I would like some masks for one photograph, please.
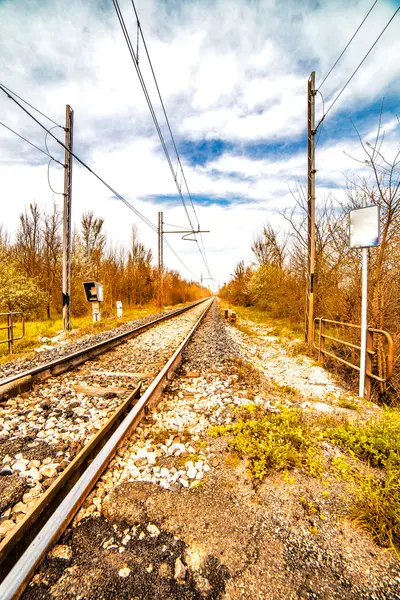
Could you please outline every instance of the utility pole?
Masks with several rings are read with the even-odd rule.
[[[316,93],[315,88],[315,72],[312,72],[308,81],[308,271],[307,286],[306,309],[305,338],[306,342],[311,346],[313,342],[314,316],[314,286],[315,264],[315,166],[315,97]]]
[[[71,309],[70,298],[71,288],[70,284],[71,270],[71,203],[72,181],[72,157],[71,153],[73,150],[73,119],[74,113],[70,106],[66,105],[65,145],[66,147],[64,158],[65,169],[64,174],[64,184],[63,225],[63,248],[62,277],[63,329],[67,331],[71,330]]]
[[[163,305],[163,212],[158,212],[158,304],[161,309]]]
[[[367,338],[368,328],[367,317],[368,295],[368,248],[363,246],[362,251],[362,295],[361,318],[361,324],[360,365],[359,396],[363,399],[365,396],[366,363],[367,351]],[[364,194],[361,207],[366,208],[366,198]]]

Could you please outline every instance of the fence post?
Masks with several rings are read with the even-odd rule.
[[[366,360],[365,367],[366,371],[365,382],[365,398],[370,401],[371,391],[371,386],[372,378],[367,374],[372,372],[372,356],[371,352],[373,349],[373,334],[367,327],[366,350]]]
[[[11,311],[8,315],[8,350],[9,354],[13,354],[13,321],[12,314]]]
[[[325,343],[325,329],[326,325],[324,320],[322,317],[320,320],[320,360],[323,366],[325,361],[324,359]]]

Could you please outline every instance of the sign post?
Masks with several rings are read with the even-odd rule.
[[[83,284],[86,297],[87,301],[92,304],[92,315],[93,323],[100,321],[101,313],[100,307],[102,302],[104,301],[104,295],[103,284],[96,282],[84,282]]]
[[[380,243],[379,236],[379,224],[380,222],[379,207],[375,205],[366,206],[366,200],[364,196],[362,208],[350,211],[350,248],[362,248],[362,292],[361,315],[361,335],[359,396],[364,398],[365,394],[366,360],[367,346],[367,335],[368,325],[367,318],[368,296],[368,247],[378,247]]]

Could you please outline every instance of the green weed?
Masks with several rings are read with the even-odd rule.
[[[386,409],[382,415],[363,424],[353,424],[346,422],[338,427],[326,430],[325,434],[332,441],[358,458],[366,461],[371,465],[375,467],[400,467],[400,414],[397,410],[391,409]]]
[[[388,546],[400,549],[400,468],[389,468],[384,479],[380,480],[375,476],[371,475],[361,479],[351,511],[354,521],[368,529],[377,543],[383,546]]]
[[[270,470],[274,469],[279,471],[305,465],[307,461],[307,452],[314,446],[315,442],[310,427],[300,411],[284,409],[278,414],[266,414],[260,418],[246,421],[242,419],[231,425],[212,427],[209,432],[211,436],[228,435],[230,447],[235,450],[241,455],[249,457],[251,462],[251,472],[254,478],[262,479]]]
[[[343,399],[338,402],[338,406],[341,408],[348,409],[356,411],[360,409],[359,408],[357,404],[351,401],[346,399]]]

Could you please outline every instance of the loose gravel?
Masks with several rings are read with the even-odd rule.
[[[144,390],[167,361],[204,310],[204,305],[200,305],[177,317],[154,327],[132,340],[128,341],[94,360],[89,361],[79,368],[35,386],[33,390],[8,400],[0,406],[0,540],[6,536],[34,505],[47,488],[53,483],[74,457],[89,441],[113,414],[121,403],[140,381]]]
[[[140,326],[149,323],[157,318],[172,312],[176,309],[167,312],[151,314],[141,318],[121,324],[109,330],[95,334],[87,334],[77,337],[75,333],[59,341],[54,347],[41,344],[33,353],[15,360],[11,360],[0,365],[0,380],[7,377],[14,375],[20,372],[32,369],[46,363],[74,353],[106,340]]]
[[[331,483],[329,499],[321,481],[296,471],[290,472],[290,479],[274,472],[257,485],[249,474],[246,461],[231,453],[226,439],[208,437],[209,425],[231,423],[238,409],[251,401],[275,413],[283,403],[297,405],[307,411],[321,399],[328,400],[314,384],[303,386],[303,395],[295,401],[291,393],[285,393],[268,374],[268,365],[264,363],[261,369],[254,369],[255,361],[262,361],[263,344],[224,323],[215,304],[186,350],[182,368],[163,396],[162,401],[120,449],[71,525],[50,553],[23,596],[24,600],[43,598],[163,599],[290,600],[301,599],[336,600],[394,600],[400,598],[400,563],[394,554],[375,545],[367,534],[346,519],[346,502],[342,482]],[[267,350],[294,378],[303,367],[272,339]],[[319,507],[324,519],[306,511],[299,497],[305,497]]]

